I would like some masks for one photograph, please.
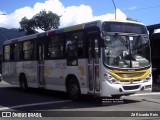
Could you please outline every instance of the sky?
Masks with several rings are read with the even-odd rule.
[[[61,16],[60,23],[60,27],[64,27],[91,21],[98,20],[98,19],[105,20],[114,19],[115,17],[115,9],[112,0],[60,0],[0,0],[0,14],[7,14],[5,15],[0,15],[0,27],[4,27],[9,29],[12,28],[18,28],[20,27],[19,22],[23,17],[27,17],[29,19],[31,18],[42,10],[51,11]],[[160,17],[159,13],[160,9],[160,1],[158,0],[114,0],[114,2],[116,6],[117,19],[122,19],[131,18],[139,21],[147,25],[157,24],[160,23]]]

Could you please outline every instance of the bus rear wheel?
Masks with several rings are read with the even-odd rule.
[[[77,80],[74,78],[70,78],[67,84],[67,92],[69,96],[73,101],[77,101],[80,97],[81,93],[80,91],[80,87]]]
[[[28,90],[28,86],[26,76],[22,74],[21,76],[20,74],[20,87],[22,91],[27,91]]]

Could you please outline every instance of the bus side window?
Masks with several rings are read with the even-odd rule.
[[[78,57],[84,57],[85,52],[84,45],[84,33],[82,32],[77,32],[77,36],[78,42],[77,41],[78,47]]]
[[[23,60],[24,58],[23,46],[20,42],[19,47],[19,60]]]
[[[77,51],[76,40],[75,40],[71,38],[67,38],[66,41],[66,52],[68,57],[76,57],[77,55]]]
[[[66,52],[68,56],[81,57],[83,56],[85,51],[84,50],[84,45],[83,36],[83,32],[81,31],[77,31],[79,32],[74,32],[70,34],[66,37]]]
[[[16,42],[13,46],[13,60],[19,60],[19,44],[17,43]]]
[[[23,43],[23,47],[24,57],[25,60],[29,60],[34,58],[33,54],[34,56],[33,51],[33,42],[29,41],[27,41]]]
[[[78,60],[77,59],[78,55],[77,48],[77,40],[75,36],[74,37],[73,33],[68,33],[66,37],[66,51],[67,61],[67,65],[71,66],[74,65],[72,66],[77,65],[78,65]]]
[[[14,53],[13,48],[14,50],[14,45],[12,43],[10,46],[10,60],[14,60]]]
[[[57,36],[51,36],[47,44],[48,48],[47,46],[48,50],[48,54],[47,52],[48,58],[62,58],[64,56],[63,47],[63,36],[59,35]]]
[[[69,65],[78,65],[78,58],[80,58],[84,57],[85,51],[84,46],[83,35],[83,31],[75,31],[77,32],[72,32],[67,34],[66,39],[66,47],[67,63]]]
[[[4,61],[6,61],[10,60],[10,45],[6,45],[5,47],[4,45]]]

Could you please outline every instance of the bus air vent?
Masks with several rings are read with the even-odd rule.
[[[131,90],[138,89],[140,85],[136,85],[134,86],[123,86],[123,89],[126,90]]]

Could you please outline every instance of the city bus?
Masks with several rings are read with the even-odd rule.
[[[129,21],[118,21],[114,20],[110,21],[104,21],[99,20],[58,29],[13,39],[5,41],[3,47],[3,57],[2,72],[4,81],[14,85],[19,86],[22,90],[26,90],[29,88],[41,88],[46,89],[66,92],[72,100],[78,100],[81,94],[97,96],[101,98],[109,96],[118,98],[124,95],[130,95],[140,91],[150,90],[151,92],[152,86],[151,64],[150,55],[150,48],[148,32],[145,25],[137,22]]]

